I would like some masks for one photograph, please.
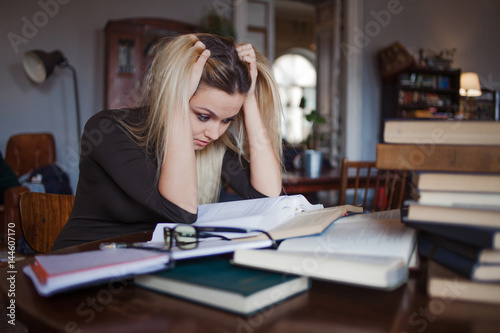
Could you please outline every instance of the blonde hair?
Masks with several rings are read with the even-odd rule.
[[[192,69],[202,50],[193,46],[200,39],[211,52],[210,57],[205,65],[199,86],[207,86],[222,90],[229,94],[245,94],[250,88],[251,80],[248,65],[239,59],[232,38],[225,38],[210,34],[189,34],[180,36],[158,44],[156,53],[144,82],[143,92],[139,105],[146,114],[145,120],[139,124],[130,124],[117,117],[117,121],[123,126],[134,141],[147,152],[152,152],[157,163],[157,180],[159,178],[163,156],[171,133],[173,110],[183,110],[187,118],[189,111],[189,86]],[[227,148],[236,152],[240,158],[249,159],[248,139],[241,111],[228,130],[217,140],[196,153],[198,181],[198,204],[215,203],[219,197],[222,162]],[[260,112],[273,148],[276,159],[281,166],[282,152],[280,123],[282,109],[278,91],[269,61],[256,50],[258,74],[255,92]]]

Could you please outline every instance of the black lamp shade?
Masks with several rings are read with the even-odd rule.
[[[51,75],[53,71],[55,66],[66,62],[66,60],[61,52],[56,50],[50,53],[45,52],[40,50],[32,50],[26,52],[23,56],[23,63],[24,69],[28,77],[33,81],[38,84],[42,83]]]

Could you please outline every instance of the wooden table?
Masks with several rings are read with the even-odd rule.
[[[305,194],[327,190],[337,190],[340,188],[341,178],[341,169],[323,169],[319,177],[317,178],[312,178],[305,175],[305,171],[301,169],[302,170],[297,170],[289,171],[283,175],[282,179],[284,194]]]
[[[500,327],[500,306],[428,298],[425,293],[426,266],[424,261],[419,271],[413,271],[407,284],[390,292],[314,280],[310,291],[285,301],[251,317],[244,317],[137,287],[129,282],[115,282],[45,298],[38,295],[31,282],[22,272],[22,267],[30,261],[16,263],[15,274],[7,274],[7,268],[2,269],[0,284],[1,295],[4,303],[15,300],[15,318],[28,326],[31,332],[118,332],[122,333],[135,332],[233,332],[237,333],[282,332],[290,333],[301,332],[396,332],[426,332],[498,332]],[[142,241],[150,239],[152,233],[142,233],[114,239],[118,241]],[[67,249],[61,252],[83,251],[96,249],[99,241]],[[15,298],[7,295],[12,286],[5,276],[14,276]]]

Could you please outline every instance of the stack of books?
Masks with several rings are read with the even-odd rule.
[[[428,294],[432,297],[443,297],[443,293],[451,285],[455,286],[453,298],[474,301],[487,302],[500,304],[500,123],[492,121],[407,120],[390,120],[385,123],[383,143],[377,145],[377,169],[406,169],[413,170],[410,183],[411,195],[403,221],[406,225],[419,230],[418,250],[420,255],[429,259],[429,275],[427,287]]]

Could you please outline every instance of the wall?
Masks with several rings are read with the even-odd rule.
[[[480,76],[482,86],[500,91],[500,63],[498,59],[500,52],[500,39],[498,33],[500,29],[500,21],[497,16],[500,11],[500,1],[494,0],[481,0],[477,1],[461,0],[420,0],[416,1],[406,0],[364,0],[364,10],[363,27],[358,27],[362,32],[358,32],[358,41],[363,51],[362,116],[362,159],[374,159],[378,133],[379,115],[381,102],[380,80],[378,73],[376,56],[378,51],[397,41],[401,42],[406,48],[416,51],[420,48],[436,50],[457,47],[457,52],[453,66],[463,70],[477,72]],[[393,13],[385,16],[381,13],[390,13],[388,7],[393,8]]]
[[[285,0],[276,2],[275,28],[276,32],[275,54],[276,59],[293,48],[314,49],[313,45],[315,41],[314,29],[315,19],[314,20],[315,13],[313,5],[290,1],[283,1]]]
[[[135,17],[156,17],[173,19],[197,25],[203,12],[213,6],[218,6],[218,10],[229,9],[229,0],[195,0],[185,1],[163,0],[108,0],[104,1],[92,0],[0,0],[0,82],[0,150],[4,155],[7,141],[11,135],[23,132],[52,132],[56,138],[57,159],[61,166],[69,173],[73,190],[75,192],[78,175],[78,151],[74,96],[71,72],[57,67],[52,76],[43,85],[35,85],[25,76],[22,64],[22,56],[25,51],[35,49],[50,51],[57,49],[62,50],[68,60],[77,69],[82,126],[90,116],[102,109],[104,102],[104,37],[103,30],[108,20]]]
[[[77,68],[82,118],[82,123],[103,107],[104,73],[104,41],[103,30],[107,20],[134,17],[162,17],[197,24],[204,9],[217,5],[222,11],[231,0],[195,0],[185,1],[163,0],[102,0],[0,0],[0,106],[0,149],[3,153],[8,139],[11,135],[21,132],[50,131],[55,135],[59,163],[69,172],[73,189],[75,189],[78,175],[78,153],[74,99],[71,75],[67,70],[57,69],[51,78],[42,85],[35,85],[25,76],[21,61],[23,52],[31,49],[62,50],[72,65]],[[378,133],[380,103],[380,83],[376,62],[376,55],[379,50],[398,40],[408,48],[440,49],[454,47],[458,49],[454,65],[465,71],[474,71],[480,74],[483,85],[500,91],[500,64],[497,60],[500,46],[498,34],[500,23],[497,17],[500,10],[500,1],[492,0],[469,1],[463,0],[420,0],[416,1],[376,0],[364,0],[363,5],[364,24],[353,33],[358,35],[359,49],[363,54],[363,89],[359,93],[362,100],[362,115],[358,126],[362,126],[362,159],[374,159]],[[387,9],[389,4],[395,5],[399,12],[380,22],[372,15]],[[18,35],[23,41],[16,46],[9,40],[9,33]],[[27,28],[35,20],[38,26],[33,31]],[[379,30],[369,31],[367,27],[377,27],[378,22]]]

